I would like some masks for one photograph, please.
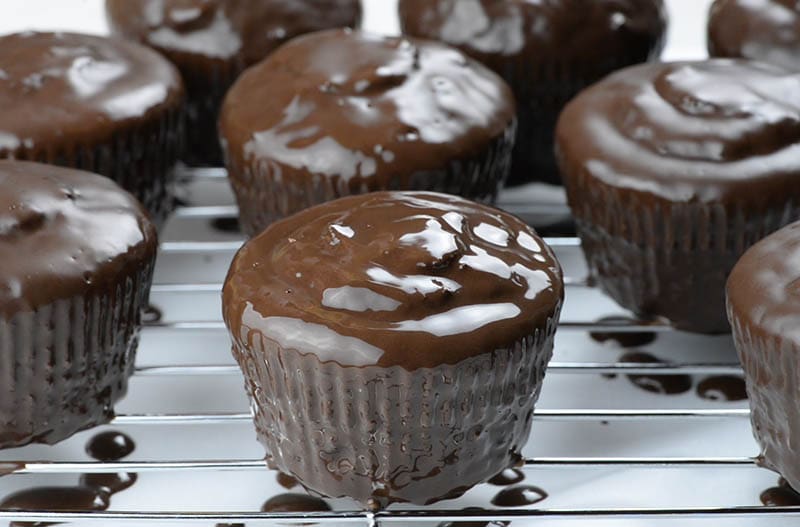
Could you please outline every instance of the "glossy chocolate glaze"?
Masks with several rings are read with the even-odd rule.
[[[177,158],[180,107],[183,95],[182,83],[175,68],[156,53],[139,45],[114,39],[69,33],[27,33],[0,36],[0,157],[40,161],[90,170],[112,178],[138,197],[155,216],[163,215],[168,194],[165,188],[168,173]]]
[[[743,377],[722,375],[705,378],[698,383],[696,390],[698,396],[704,399],[715,401],[726,401],[730,402],[737,401],[746,400],[747,396],[745,382]]]
[[[340,199],[278,222],[244,245],[233,260],[223,292],[224,317],[237,344],[245,345],[254,338],[263,337],[304,353],[313,353],[323,362],[333,361],[343,366],[399,366],[407,370],[456,363],[466,358],[508,346],[539,328],[544,328],[563,298],[560,267],[549,249],[530,227],[511,215],[462,199],[433,193],[385,192]]]
[[[146,44],[162,53],[179,68],[186,84],[188,96],[188,147],[185,158],[192,164],[222,165],[216,124],[220,105],[227,90],[243,70],[260,61],[284,42],[301,34],[336,27],[356,27],[360,22],[361,8],[358,0],[106,0],[106,14],[113,33]]]
[[[227,95],[220,118],[220,132],[225,141],[230,177],[240,205],[244,229],[252,235],[276,218],[343,195],[390,189],[435,190],[492,200],[506,174],[513,137],[515,107],[510,89],[498,76],[456,50],[434,42],[378,36],[356,31],[332,30],[297,38],[242,75]]]
[[[438,40],[458,47],[505,78],[511,86],[517,99],[519,126],[510,179],[510,183],[523,183],[536,180],[556,183],[560,181],[553,156],[553,132],[559,112],[576,93],[611,72],[626,66],[658,58],[664,45],[667,22],[666,10],[661,0],[551,0],[535,2],[520,0],[400,0],[399,9],[403,33]]]
[[[799,221],[779,230],[753,246],[744,254],[731,273],[727,286],[728,310],[736,346],[744,370],[754,435],[761,448],[763,465],[780,473],[793,488],[800,488],[800,450],[796,447],[800,437],[800,406],[796,387],[800,366],[797,359],[800,352],[800,228]]]
[[[667,375],[659,374],[631,374],[626,377],[636,386],[645,391],[658,394],[671,395],[675,395],[685,393],[692,390],[692,379],[690,375],[674,374]],[[632,351],[624,354],[619,358],[618,363],[625,363],[656,364],[664,362],[651,354],[639,351]]]
[[[0,448],[33,442],[56,442],[85,427],[107,421],[113,414],[112,404],[124,394],[128,376],[132,373],[141,310],[146,304],[157,246],[156,231],[139,203],[107,178],[79,171],[19,161],[0,161],[0,386]]]
[[[793,71],[800,71],[800,7],[795,0],[714,0],[709,13],[707,42],[709,54],[716,57],[742,58],[775,64]]]
[[[338,199],[277,222],[244,246],[235,257],[223,290],[223,314],[233,339],[233,352],[245,373],[247,390],[253,402],[256,427],[271,466],[291,475],[308,488],[330,496],[350,496],[373,508],[397,501],[427,503],[457,495],[515,463],[528,434],[563,295],[561,271],[551,251],[530,228],[512,215],[452,196],[419,192],[384,192]]]
[[[106,462],[119,460],[132,453],[135,448],[135,443],[130,437],[123,433],[115,431],[107,431],[95,435],[86,446],[86,450],[87,454],[96,460]]]
[[[643,316],[663,315],[681,329],[714,334],[730,330],[724,315],[724,283],[730,269],[746,248],[763,236],[799,217],[800,179],[800,76],[789,74],[773,66],[732,60],[717,59],[709,61],[635,66],[612,75],[582,93],[568,105],[560,119],[557,134],[560,161],[569,198],[590,267],[600,286],[621,304]]]

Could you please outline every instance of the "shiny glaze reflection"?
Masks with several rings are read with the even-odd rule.
[[[626,376],[634,385],[643,390],[648,392],[667,395],[675,395],[685,393],[692,389],[692,379],[690,375],[672,374],[667,375],[659,374],[630,374]],[[632,351],[624,354],[618,360],[619,363],[629,363],[650,364],[663,363],[660,359],[648,353]]]
[[[175,107],[184,93],[178,72],[168,63],[151,50],[116,40],[101,37],[68,33],[41,33],[27,32],[0,37],[0,112],[3,116],[0,126],[0,157],[28,157],[24,154],[44,145],[53,148],[61,146],[66,150],[66,137],[70,145],[106,141],[115,130],[120,130],[120,123],[142,119],[145,114]]]
[[[501,490],[491,501],[492,504],[499,507],[519,507],[531,505],[542,501],[548,497],[548,493],[539,487],[531,485],[522,485],[520,486],[511,487]]]
[[[411,176],[423,171],[444,169],[452,159],[471,159],[495,138],[503,137],[512,125],[515,109],[511,91],[496,75],[457,51],[432,42],[378,36],[356,31],[330,30],[294,40],[242,75],[227,96],[220,119],[220,131],[227,141],[229,164],[238,168],[253,160],[263,160],[267,169],[302,178],[304,174],[340,178],[336,184],[354,189],[365,183],[372,189],[386,188],[391,180],[407,189]],[[252,105],[253,99],[271,100],[269,105]],[[298,75],[297,64],[303,64],[302,74]]]
[[[561,115],[557,132],[563,172],[571,178],[583,172],[587,178],[600,180],[613,188],[632,192],[631,196],[644,203],[666,200],[684,203],[694,201],[728,204],[745,202],[757,183],[761,202],[784,205],[800,170],[800,77],[773,66],[743,61],[714,59],[704,62],[682,62],[642,65],[611,75],[573,100]]]
[[[224,289],[224,316],[234,338],[243,344],[255,338],[268,338],[284,348],[313,353],[323,362],[332,361],[349,366],[400,365],[410,370],[447,363],[453,364],[467,357],[505,347],[530,334],[533,328],[543,328],[558,309],[563,295],[561,271],[552,253],[528,226],[508,214],[457,198],[436,193],[377,193],[338,200],[277,223],[245,245],[236,256]]]
[[[778,65],[793,71],[800,71],[800,57],[797,52],[800,47],[800,10],[795,0],[716,0],[710,9],[708,25],[708,51],[711,56],[720,57],[739,57]]]

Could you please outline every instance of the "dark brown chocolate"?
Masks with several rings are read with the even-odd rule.
[[[226,145],[229,174],[240,208],[243,229],[253,235],[276,219],[341,196],[379,190],[435,190],[483,200],[493,200],[507,173],[513,139],[515,107],[510,89],[498,76],[453,48],[427,41],[385,37],[347,30],[331,30],[295,39],[243,74],[227,95],[220,118],[220,131]]]
[[[715,0],[709,12],[707,45],[709,54],[714,57],[743,58],[775,64],[793,71],[800,71],[800,5],[794,0]]]
[[[727,286],[728,309],[736,347],[744,370],[754,435],[761,448],[761,463],[781,474],[794,489],[800,488],[800,451],[797,447],[800,436],[800,400],[796,387],[800,362],[800,273],[800,223],[795,223],[772,234],[749,249],[736,265],[730,275]]]
[[[769,65],[733,60],[717,59],[703,62],[686,62],[635,66],[612,75],[582,93],[568,105],[560,119],[557,132],[559,158],[570,204],[590,269],[599,286],[622,305],[644,317],[663,316],[680,329],[714,334],[729,331],[724,308],[724,286],[727,275],[745,249],[767,234],[800,216],[800,77]]]
[[[563,295],[562,272],[552,252],[528,225],[506,213],[452,196],[420,192],[382,192],[340,199],[305,211],[276,223],[244,245],[234,259],[223,290],[223,315],[233,339],[233,351],[244,372],[255,415],[256,427],[271,466],[292,475],[304,486],[330,496],[350,496],[369,506],[381,506],[397,500],[425,503],[456,496],[517,462],[530,428],[533,409],[552,348],[552,341]]]
[[[400,0],[399,11],[403,32],[410,35],[438,40],[456,46],[500,75],[511,85],[518,102],[518,130],[509,183],[516,184],[538,181],[557,183],[561,181],[553,155],[553,133],[558,116],[564,105],[579,91],[613,71],[630,65],[658,58],[664,45],[667,21],[663,0],[557,0],[542,2],[515,0]]]
[[[178,67],[185,81],[187,90],[187,147],[184,159],[192,165],[222,165],[223,161],[217,131],[217,118],[224,95],[243,70],[260,61],[284,42],[301,34],[336,27],[358,27],[361,17],[361,6],[358,0],[106,0],[106,14],[113,33],[143,43],[161,52]]]
[[[126,391],[128,375],[132,374],[142,308],[146,306],[157,246],[156,231],[139,203],[107,178],[74,170],[25,162],[0,160],[0,448],[34,442],[54,443],[86,427],[109,421],[113,414],[113,405]]]
[[[171,207],[170,184],[171,172],[179,153],[183,86],[175,68],[156,53],[136,44],[101,37],[68,33],[28,33],[0,36],[0,157],[43,162],[82,169],[110,177],[140,200],[157,221],[162,221]]]

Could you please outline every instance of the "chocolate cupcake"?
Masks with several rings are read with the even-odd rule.
[[[519,124],[509,183],[513,185],[537,181],[560,185],[561,180],[553,154],[553,134],[558,115],[566,103],[579,91],[617,69],[658,58],[664,45],[667,18],[662,0],[552,0],[536,2],[521,0],[399,0],[399,10],[402,29],[406,34],[439,40],[458,47],[502,76],[511,86],[517,99]]]
[[[556,128],[559,158],[567,192],[589,267],[599,286],[623,306],[642,316],[663,316],[677,327],[693,332],[714,333],[729,332],[724,303],[724,288],[727,275],[743,252],[762,237],[800,217],[800,77],[770,65],[732,60],[716,60],[635,66],[612,75],[583,92],[566,107]]]
[[[158,50],[176,65],[183,76],[187,90],[187,147],[183,158],[188,164],[220,166],[224,163],[217,132],[217,120],[221,103],[226,92],[244,69],[260,61],[285,41],[302,34],[329,28],[360,25],[361,8],[358,0],[106,0],[107,19],[114,33],[140,42]]]
[[[85,172],[35,163],[2,160],[0,164],[0,342],[0,449],[34,442],[55,443],[83,429],[110,421],[113,416],[113,404],[124,395],[134,364],[141,309],[146,306],[157,246],[156,231],[139,203],[109,179]]]
[[[716,0],[712,5],[709,13],[707,42],[709,54],[714,57],[743,58],[771,63],[781,66],[793,71],[800,71],[800,6],[795,0]]]
[[[233,352],[244,373],[259,439],[266,448],[268,465],[295,476],[305,487],[330,496],[349,496],[372,508],[405,501],[423,504],[454,497],[519,461],[549,359],[563,296],[562,272],[552,252],[528,225],[506,213],[453,196],[422,192],[382,192],[344,198],[312,208],[276,223],[245,244],[235,257],[223,289],[223,315],[233,339]]]
[[[87,170],[110,177],[142,202],[158,223],[165,218],[172,205],[170,184],[171,172],[179,154],[183,87],[176,69],[156,53],[136,44],[100,37],[68,33],[37,33],[27,32],[0,37],[0,157],[42,162]]]
[[[797,445],[800,438],[800,401],[796,387],[800,381],[800,299],[800,223],[794,223],[772,234],[749,249],[735,266],[727,283],[728,313],[737,350],[744,370],[754,435],[761,448],[760,463],[780,473],[794,489],[800,489],[800,449]]]
[[[434,190],[492,202],[507,173],[513,144],[515,113],[513,97],[507,85],[489,70],[445,45],[413,39],[390,38],[345,30],[332,30],[294,39],[242,75],[226,97],[219,122],[226,151],[229,175],[240,209],[240,218],[246,233],[255,234],[276,219],[341,196],[380,190]]]

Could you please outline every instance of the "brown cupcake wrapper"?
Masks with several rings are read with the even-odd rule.
[[[567,193],[591,276],[604,291],[622,306],[643,317],[659,316],[670,320],[676,328],[699,333],[726,333],[730,331],[725,308],[725,283],[732,268],[747,248],[768,234],[786,225],[800,215],[800,209],[789,201],[784,206],[766,210],[746,210],[738,206],[729,210],[721,204],[643,202],[630,192],[619,192],[595,180],[585,181],[579,177],[568,180]]]
[[[90,171],[109,177],[137,198],[149,213],[155,224],[160,226],[173,208],[174,169],[182,146],[183,121],[184,117],[182,109],[164,110],[160,116],[150,116],[136,124],[123,127],[107,136],[98,136],[93,142],[75,143],[66,137],[60,144],[23,145],[12,151],[0,151],[0,157],[10,157],[15,159],[33,161]]]
[[[458,195],[469,199],[493,204],[507,176],[510,166],[516,123],[512,122],[503,133],[494,139],[483,152],[471,158],[453,160],[443,169],[420,171],[410,174],[400,174],[378,178],[354,178],[348,181],[338,177],[331,177],[294,171],[289,167],[281,166],[276,170],[276,163],[271,161],[243,163],[232,162],[229,154],[229,178],[238,202],[240,222],[245,233],[253,236],[275,221],[315,205],[345,196],[384,190],[407,190],[432,191]]]
[[[0,318],[0,448],[14,447],[34,442],[52,444],[86,428],[109,422],[114,417],[113,406],[126,392],[128,379],[133,372],[142,309],[146,307],[152,278],[153,262],[137,272],[120,278],[119,283],[109,291],[59,300],[31,311],[20,311],[9,317]]]
[[[800,417],[800,406],[796,387],[800,384],[800,346],[790,340],[767,334],[751,325],[744,317],[740,317],[728,303],[728,311],[735,344],[744,371],[750,409],[750,417],[753,435],[761,450],[759,464],[781,474],[793,489],[800,489]]]
[[[508,184],[517,185],[537,181],[561,186],[562,181],[554,153],[554,132],[559,115],[568,102],[582,90],[616,70],[648,60],[648,52],[635,55],[610,58],[602,63],[581,63],[553,62],[532,64],[526,57],[504,61],[503,65],[495,64],[495,69],[511,86],[517,100],[517,118],[519,124]]]
[[[553,348],[553,342],[558,316],[557,311],[545,326],[507,348],[486,353],[454,364],[408,371],[400,367],[343,367],[334,363],[320,363],[315,356],[282,349],[265,339],[251,343],[251,350],[234,345],[234,354],[243,370],[259,441],[266,447],[268,464],[297,478],[306,488],[332,497],[349,496],[368,506],[384,506],[393,502],[427,503],[457,496],[517,462],[530,430],[534,407]]]

